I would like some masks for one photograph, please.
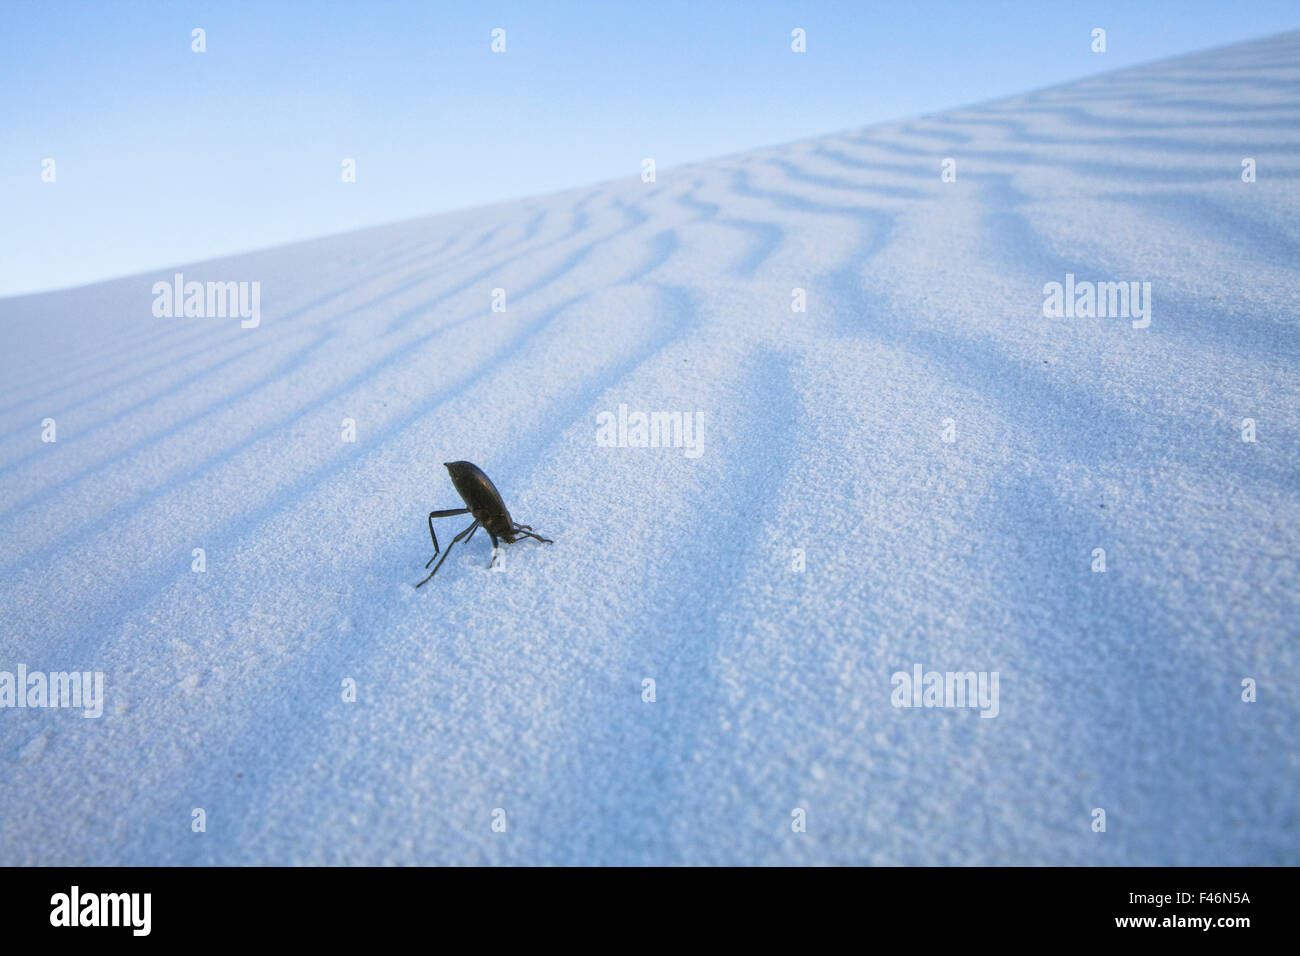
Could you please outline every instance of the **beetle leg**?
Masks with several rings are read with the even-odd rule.
[[[516,524],[514,527],[515,536],[511,543],[521,537],[530,537],[545,543],[554,543],[551,539],[547,539],[533,532],[530,527]]]
[[[438,555],[440,549],[437,541],[432,522],[434,518],[453,516],[469,513],[470,508],[463,508],[459,509],[450,509],[431,512],[428,519],[429,528],[434,549],[434,555],[426,564],[427,569],[429,566]]]
[[[556,543],[548,537],[543,537],[534,533],[532,525],[528,524],[515,524],[515,530],[526,537],[536,537],[538,541],[551,545]]]
[[[468,535],[472,535],[480,523],[476,519],[471,525],[458,534],[454,538],[446,550],[442,553],[442,557],[438,562],[429,575],[415,586],[417,588],[428,582],[436,573],[446,559],[455,543],[457,543]]]

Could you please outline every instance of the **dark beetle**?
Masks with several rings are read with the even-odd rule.
[[[429,527],[435,554],[426,564],[426,569],[437,558],[440,550],[432,522],[434,518],[472,514],[474,522],[455,537],[429,575],[415,586],[420,587],[434,576],[454,545],[467,536],[471,538],[481,524],[491,537],[494,553],[498,546],[498,539],[512,544],[523,537],[530,537],[545,543],[554,543],[534,533],[530,526],[516,524],[512,519],[499,492],[485,473],[475,465],[467,461],[445,463],[455,489],[468,507],[436,511],[429,513]]]

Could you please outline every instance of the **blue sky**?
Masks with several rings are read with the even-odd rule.
[[[421,215],[639,174],[641,157],[652,156],[661,168],[1007,95],[1133,64],[1297,28],[1300,6],[1292,2],[1208,3],[903,2],[899,3],[630,2],[436,3],[70,3],[6,0],[0,17],[0,296],[64,287]],[[792,54],[789,35],[796,26],[807,31],[807,54]],[[1107,29],[1107,53],[1090,53],[1090,30]],[[357,159],[357,183],[339,181],[343,157]],[[191,52],[191,29],[206,29],[207,53]],[[506,29],[506,53],[490,52],[494,27]],[[41,162],[55,159],[57,182],[41,182]]]

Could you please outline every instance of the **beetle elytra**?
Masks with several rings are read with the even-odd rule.
[[[455,488],[467,507],[430,512],[428,522],[435,555],[426,564],[426,569],[438,557],[440,551],[433,525],[434,518],[471,514],[474,520],[471,525],[456,535],[428,576],[415,586],[420,587],[434,576],[454,545],[463,539],[471,539],[480,525],[485,528],[491,538],[494,554],[500,541],[513,543],[527,536],[545,543],[554,543],[535,533],[530,526],[514,523],[499,492],[485,473],[469,461],[444,462]]]

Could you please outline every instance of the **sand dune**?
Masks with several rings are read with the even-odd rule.
[[[0,362],[0,670],[103,671],[105,713],[0,708],[0,863],[951,863],[1118,864],[1297,863],[1300,588],[1300,32],[907,121],[771,148],[624,180],[0,303],[6,346]],[[497,574],[484,535],[459,546],[424,589],[428,511],[459,505],[442,462],[473,460],[495,479],[515,517],[556,541],[510,545]],[[242,329],[239,317],[155,317],[153,285],[179,272],[189,281],[260,283],[260,324]],[[998,711],[893,706],[891,676],[923,669],[999,673]],[[1122,317],[1044,317],[1045,284],[1074,281],[1150,283],[1150,326]],[[597,417],[621,411],[689,415],[700,449],[605,446]],[[1258,702],[1241,701],[1244,678],[1257,682]]]

